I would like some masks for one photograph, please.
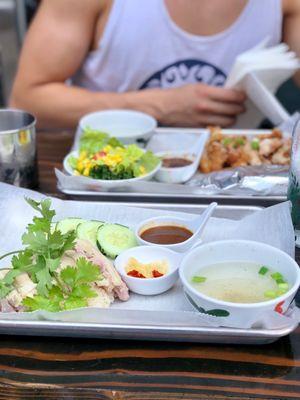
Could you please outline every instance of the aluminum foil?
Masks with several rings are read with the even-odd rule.
[[[187,186],[197,187],[207,191],[211,194],[218,194],[239,195],[243,194],[252,195],[258,195],[262,196],[266,195],[279,196],[284,196],[287,194],[289,166],[265,165],[261,166],[254,166],[240,167],[232,169],[227,169],[206,174],[197,173],[190,181],[185,184]]]

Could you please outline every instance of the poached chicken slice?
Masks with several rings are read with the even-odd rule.
[[[129,300],[129,294],[128,289],[126,285],[122,280],[119,274],[114,267],[112,262],[106,257],[88,241],[80,239],[78,239],[75,246],[75,251],[77,255],[77,258],[84,257],[93,263],[93,264],[98,265],[103,276],[108,283],[107,289],[115,294],[116,297],[123,301]],[[106,287],[102,283],[102,281],[100,281],[95,284],[100,287]]]

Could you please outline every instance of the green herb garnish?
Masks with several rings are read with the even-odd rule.
[[[226,146],[230,145],[233,141],[233,139],[231,138],[224,138],[222,142],[224,146]]]
[[[237,147],[245,145],[245,140],[242,138],[237,138],[236,140],[235,138],[234,144],[234,148],[238,148]]]
[[[270,291],[266,291],[264,294],[265,297],[268,298],[272,299],[278,297],[278,293],[277,295],[276,291],[268,290]]]
[[[289,287],[288,283],[286,282],[282,282],[284,283],[279,283],[278,286],[279,290],[284,293],[287,291],[288,291]]]
[[[271,274],[271,276],[276,282],[279,281],[283,281],[284,283],[284,280],[282,274],[278,272],[274,272],[276,273]]]
[[[258,151],[260,148],[260,144],[258,139],[254,139],[251,143],[251,147],[253,151],[254,150]]]
[[[261,275],[265,275],[269,270],[270,269],[265,266],[262,266],[259,271],[258,273]]]
[[[65,251],[69,250],[74,248],[76,234],[74,230],[63,235],[60,231],[53,229],[52,221],[56,211],[50,209],[51,203],[51,199],[46,199],[40,202],[31,199],[25,198],[28,204],[40,213],[40,217],[34,217],[32,223],[27,226],[26,231],[22,237],[22,242],[25,247],[24,250],[15,252],[19,254],[13,256],[11,263],[13,267],[1,282],[1,289],[0,298],[6,297],[8,286],[11,292],[13,288],[13,282],[15,277],[23,272],[28,273],[32,281],[37,283],[37,293],[46,296],[53,285],[52,278],[53,273],[59,265],[61,257]],[[9,253],[0,258],[4,258],[12,253]]]
[[[75,267],[68,266],[62,270],[59,274],[55,274],[56,280],[56,284],[51,287],[47,296],[37,295],[33,297],[28,297],[23,300],[23,304],[29,312],[41,309],[54,312],[88,306],[88,299],[97,296],[97,293],[92,289],[91,284],[103,278],[99,270],[99,267],[93,264],[84,258],[79,258],[76,263]]]
[[[201,283],[205,282],[207,278],[202,276],[195,276],[192,278],[192,282],[197,283]]]
[[[52,222],[56,211],[50,209],[51,203],[50,199],[46,199],[40,202],[30,199],[26,199],[29,205],[35,209],[40,215],[39,217],[35,216],[32,222],[27,226],[26,231],[22,237],[22,242],[26,249],[20,251],[9,253],[0,258],[3,258],[16,253],[11,260],[12,267],[0,282],[0,298],[6,297],[14,288],[14,281],[15,277],[22,273],[26,272],[32,281],[37,284],[36,288],[37,294],[33,297],[28,297],[23,300],[23,304],[27,311],[33,311],[39,309],[44,309],[50,311],[58,311],[87,306],[89,298],[98,296],[92,288],[92,283],[102,279],[102,276],[98,266],[93,264],[84,258],[79,258],[74,267],[68,266],[59,272],[57,270],[60,265],[62,257],[66,251],[74,249],[75,245],[76,232],[73,230],[65,234],[56,229],[56,224]]]

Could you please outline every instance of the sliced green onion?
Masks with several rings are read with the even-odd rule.
[[[237,138],[234,143],[234,148],[238,148],[237,147],[245,145],[245,140],[242,138]]]
[[[205,282],[207,278],[202,276],[195,276],[192,278],[192,282],[197,283],[201,283]]]
[[[230,145],[232,143],[233,139],[231,138],[225,138],[222,143],[223,143],[224,146]]]
[[[276,280],[277,285],[279,285],[285,283],[285,280],[281,278],[277,279]]]
[[[283,289],[278,289],[278,296],[280,296],[286,293],[288,291]]]
[[[283,281],[283,277],[282,274],[278,273],[280,272],[276,272],[272,274],[271,275],[271,276],[275,281],[278,280],[282,279]]]
[[[279,289],[282,290],[286,291],[290,288],[289,287],[288,283],[284,282],[283,283],[279,283],[278,286]]]
[[[259,271],[258,273],[261,275],[265,275],[269,270],[270,269],[265,266],[262,266]]]
[[[264,294],[265,297],[272,299],[277,297],[279,295],[275,292],[277,291],[268,290],[270,291],[266,291]]]
[[[258,151],[260,147],[259,141],[258,139],[254,139],[251,143],[251,146],[252,150],[256,150]]]

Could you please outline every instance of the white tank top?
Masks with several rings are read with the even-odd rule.
[[[176,87],[189,83],[201,82],[213,85],[222,86],[237,56],[243,52],[255,46],[268,36],[270,46],[277,44],[281,41],[282,17],[282,9],[281,0],[249,0],[238,19],[226,30],[211,36],[200,36],[191,34],[183,30],[174,23],[167,10],[164,0],[114,0],[110,15],[98,48],[90,53],[79,70],[72,79],[73,84],[96,91],[121,92],[140,89],[159,87],[165,88]]]

